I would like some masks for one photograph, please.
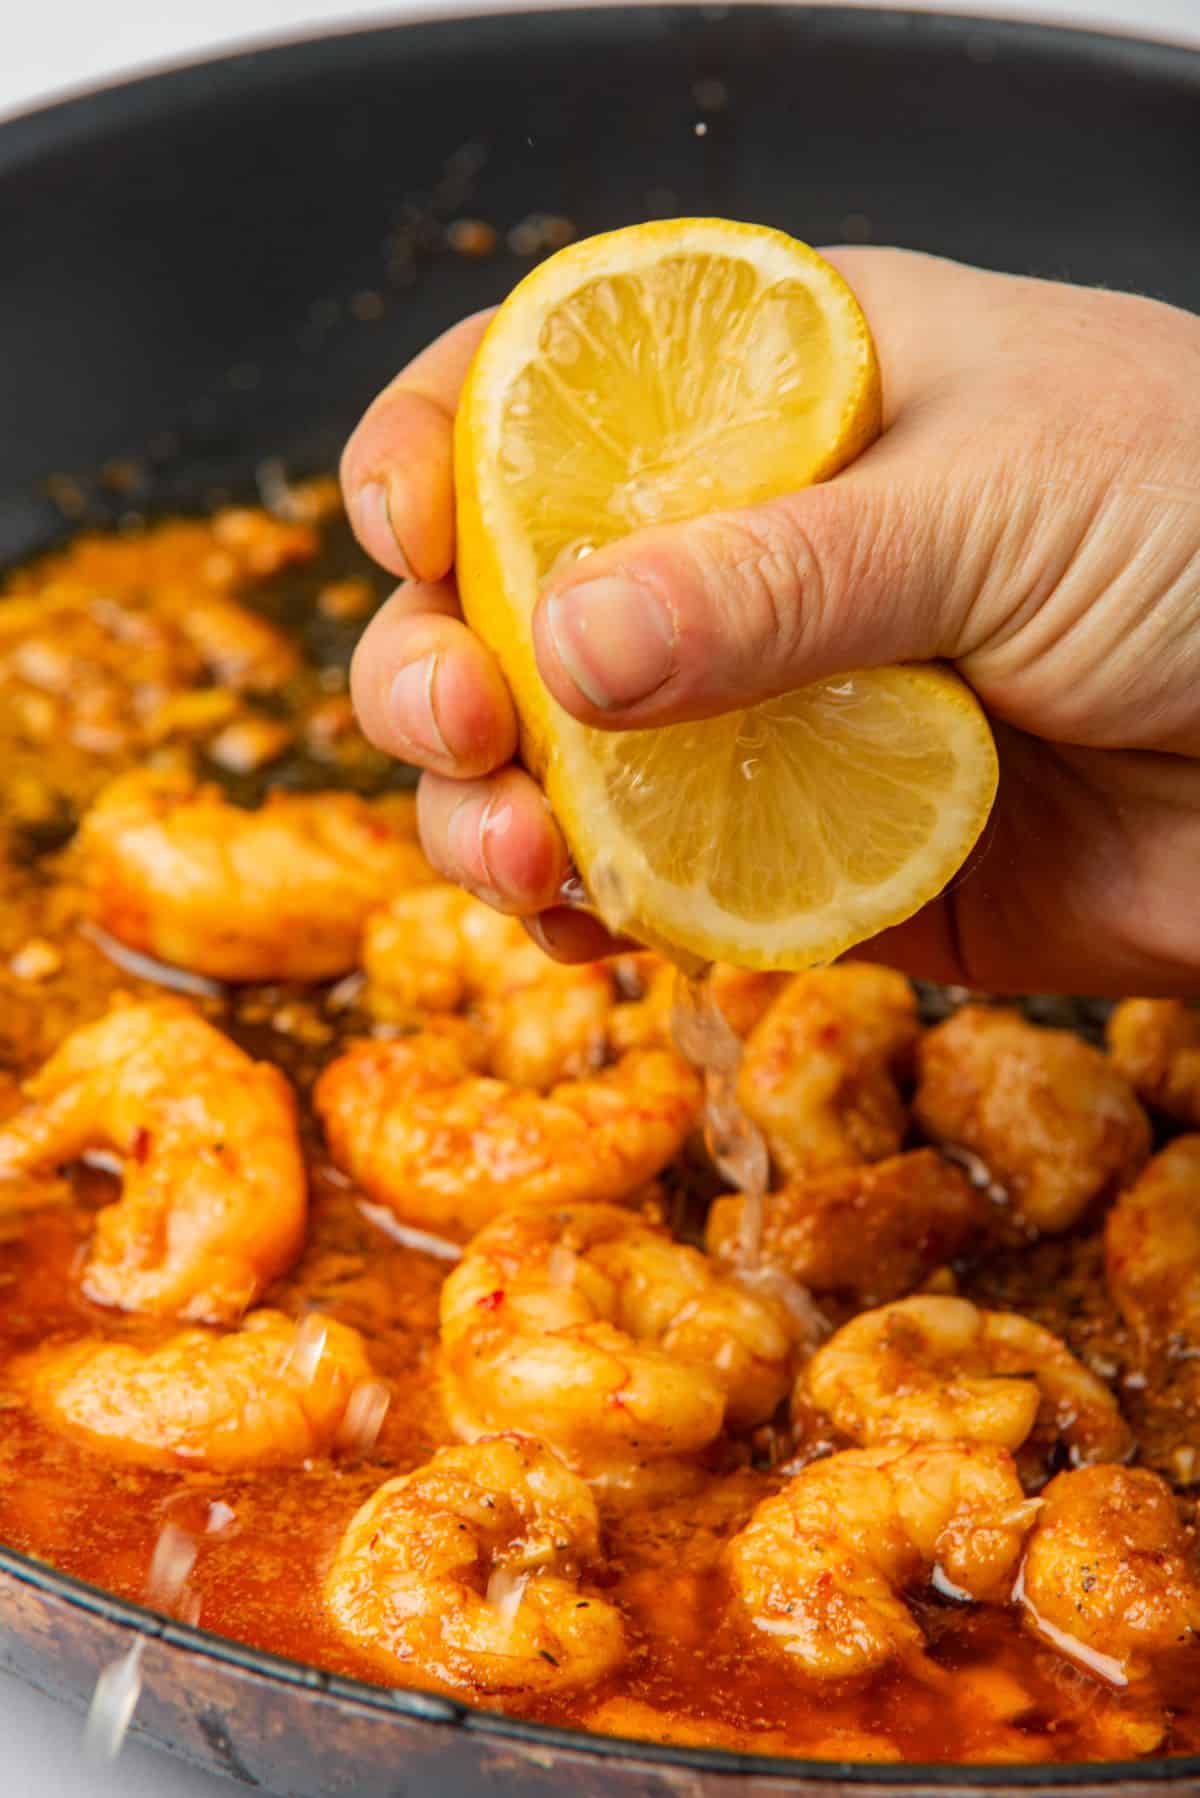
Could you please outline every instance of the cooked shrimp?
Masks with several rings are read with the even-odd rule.
[[[960,1252],[980,1227],[987,1204],[958,1168],[933,1149],[921,1149],[876,1163],[830,1169],[797,1178],[766,1197],[760,1251],[764,1264],[780,1268],[811,1292],[844,1294],[861,1303],[874,1304],[912,1291],[930,1272]],[[731,1194],[716,1201],[709,1211],[706,1242],[709,1253],[726,1263],[737,1264],[747,1200]]]
[[[122,1198],[99,1214],[82,1288],[98,1304],[216,1323],[236,1319],[293,1260],[302,1246],[306,1216],[306,1187],[292,1090],[276,1066],[253,1061],[180,999],[165,998],[117,1006],[96,1022],[75,1031],[25,1087],[29,1103],[0,1128],[0,1210],[7,1176],[51,1171],[92,1151],[111,1150],[125,1159]]]
[[[356,964],[365,918],[395,890],[434,878],[415,841],[411,805],[389,801],[369,802],[342,790],[303,795],[274,793],[260,809],[250,812],[227,801],[216,786],[196,784],[187,774],[141,768],[122,776],[105,789],[82,823],[79,840],[91,919],[123,943],[160,959],[221,980],[317,980],[345,973]]]
[[[1120,1002],[1108,1017],[1107,1040],[1113,1061],[1145,1104],[1189,1126],[1200,1126],[1200,1011],[1178,999],[1134,999]]]
[[[33,1408],[51,1428],[114,1460],[157,1468],[231,1471],[293,1463],[327,1452],[333,1444],[354,1387],[371,1375],[365,1346],[358,1332],[331,1319],[306,1318],[304,1326],[315,1351],[305,1354],[296,1321],[274,1310],[254,1311],[235,1332],[219,1336],[200,1329],[181,1330],[153,1349],[89,1339],[37,1350],[15,1369],[16,1384],[27,1388]]]
[[[369,919],[363,943],[363,967],[368,979],[372,1004],[382,1016],[407,1021],[427,1012],[448,1012],[481,995],[516,991],[548,979],[574,979],[579,970],[556,963],[537,946],[517,918],[502,915],[460,888],[440,883],[419,891],[399,895]]]
[[[745,1623],[799,1672],[823,1680],[866,1674],[897,1658],[910,1660],[922,1652],[924,1635],[902,1595],[931,1576],[962,1599],[1007,1601],[1037,1502],[1026,1500],[1009,1454],[995,1447],[954,1442],[849,1450],[808,1466],[778,1494],[763,1501],[727,1550],[727,1563]]]
[[[1063,1437],[1075,1462],[1120,1461],[1129,1454],[1133,1442],[1113,1394],[1050,1332],[1018,1314],[981,1310],[965,1299],[922,1294],[857,1315],[816,1352],[806,1370],[807,1395],[847,1437],[862,1443],[889,1441],[978,1441],[1017,1450],[1038,1425]]]
[[[542,979],[531,985],[480,1000],[475,1013],[486,1037],[488,1067],[496,1077],[519,1086],[546,1091],[562,1080],[581,1078],[598,1070],[606,1057],[606,1028],[612,1012],[611,977],[596,963],[562,969],[567,978]]]
[[[896,1080],[910,1059],[918,1030],[915,999],[907,980],[892,971],[866,964],[848,963],[795,976],[748,1037],[738,1084],[738,1098],[749,1117],[765,1132],[773,1161],[786,1177],[793,1178],[826,1167],[884,1159],[898,1152],[908,1122]]]
[[[297,672],[300,661],[294,642],[264,617],[228,595],[192,591],[164,609],[176,619],[185,637],[221,686],[240,691],[269,692],[279,689]]]
[[[725,1423],[745,1429],[769,1418],[788,1388],[795,1331],[782,1302],[744,1291],[700,1253],[615,1206],[581,1205],[554,1213],[506,1212],[473,1241],[443,1287],[441,1305],[444,1390],[453,1426],[466,1439],[536,1419],[539,1432],[584,1478],[616,1488],[668,1490],[688,1473],[685,1462],[717,1437]]]
[[[1151,1658],[1167,1651],[1200,1646],[1200,1582],[1196,1574],[1193,1549],[1166,1481],[1146,1469],[1099,1466],[1061,1474],[1046,1487],[1038,1520],[1027,1547],[1019,1590],[1030,1626],[1057,1649],[1112,1685],[1124,1685],[1143,1674]]]
[[[1137,1338],[1144,1357],[1170,1348],[1176,1342],[1200,1348],[1200,1134],[1179,1137],[1150,1161],[1130,1189],[1123,1194],[1107,1218],[1105,1240],[1107,1282],[1114,1299]]]
[[[617,1667],[625,1653],[621,1615],[582,1581],[587,1566],[599,1557],[599,1532],[595,1502],[589,1490],[549,1449],[513,1433],[465,1447],[443,1448],[420,1470],[386,1483],[359,1509],[343,1536],[323,1588],[326,1610],[338,1632],[393,1679],[408,1682],[416,1672],[445,1684],[487,1693],[546,1692],[589,1684]]]
[[[489,1046],[488,1063],[497,1078],[543,1089],[561,1079],[588,1073],[603,1059],[613,996],[612,977],[602,963],[567,966],[552,961],[529,937],[518,919],[501,915],[460,888],[438,885],[402,894],[368,920],[362,946],[368,1005],[378,1018],[404,1022],[421,1021],[422,1014],[452,1012],[471,1001]]]
[[[1150,1153],[1150,1126],[1126,1079],[1103,1053],[1066,1031],[1032,1026],[1015,1011],[968,1006],[923,1036],[919,1051],[920,1079],[913,1112],[924,1129],[937,1141],[960,1145],[982,1157],[994,1178],[1005,1187],[1017,1221],[1039,1232],[1055,1233],[1068,1229],[1094,1201],[1111,1195],[1135,1175]]]
[[[631,1195],[666,1166],[681,1146],[698,1111],[699,1084],[679,1058],[659,1050],[631,1054],[590,1079],[559,1084],[545,1095],[474,1073],[462,1036],[430,1032],[399,1041],[355,1043],[322,1073],[313,1095],[334,1159],[369,1195],[412,1224],[449,1234],[469,1235],[507,1207],[546,1208],[587,1199],[618,1200]]]

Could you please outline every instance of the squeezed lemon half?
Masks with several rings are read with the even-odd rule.
[[[915,912],[948,882],[979,836],[995,794],[997,760],[986,719],[969,689],[945,668],[913,665],[856,671],[715,719],[636,732],[600,732],[577,723],[552,700],[536,669],[529,622],[541,587],[573,559],[643,526],[761,501],[835,475],[879,433],[880,373],[866,320],[844,279],[810,247],[766,227],[697,218],[638,225],[570,246],[535,269],[501,306],[478,349],[462,396],[456,425],[457,571],[464,616],[499,657],[521,717],[523,756],[544,785],[590,897],[604,922],[688,964],[722,960],[750,967],[798,968],[827,960]]]

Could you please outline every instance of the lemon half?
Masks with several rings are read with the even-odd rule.
[[[529,624],[540,589],[573,560],[640,527],[761,501],[832,476],[878,435],[881,411],[879,369],[864,315],[843,278],[809,247],[766,227],[697,218],[639,225],[575,244],[536,268],[501,306],[478,349],[461,399],[456,428],[457,574],[465,618],[498,655],[521,717],[523,756],[544,785],[590,897],[605,923],[689,964],[720,960],[751,967],[798,968],[826,960],[916,911],[948,882],[980,834],[996,789],[996,757],[988,725],[969,688],[939,666],[860,670],[715,719],[643,731],[600,732],[577,723],[554,702],[537,672]]]

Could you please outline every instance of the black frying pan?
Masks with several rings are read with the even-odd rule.
[[[330,466],[362,405],[408,355],[461,313],[500,297],[528,264],[505,248],[505,232],[533,212],[563,216],[586,233],[660,213],[716,213],[771,222],[819,244],[851,236],[933,250],[994,267],[1140,290],[1200,310],[1200,53],[1068,31],[864,10],[707,6],[561,13],[407,26],[252,52],[91,95],[0,128],[0,562],[14,560],[64,532],[63,499],[103,517],[143,506],[196,505],[251,485],[264,458],[281,457],[292,471]],[[136,1628],[153,1632],[137,1725],[153,1740],[250,1785],[293,1798],[514,1795],[524,1798],[725,1798],[728,1792],[829,1794],[847,1782],[864,1794],[1047,1790],[1136,1798],[1200,1792],[1200,1760],[1057,1769],[924,1769],[784,1762],[599,1739],[474,1712],[447,1699],[342,1681],[153,1617],[24,1558],[0,1549],[0,1665],[78,1704]],[[445,249],[444,224],[467,215],[501,227],[500,252],[475,262]]]

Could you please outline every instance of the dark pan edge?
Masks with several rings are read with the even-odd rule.
[[[194,99],[212,103],[214,81],[229,95],[276,83],[280,76],[303,79],[317,68],[336,69],[342,61],[358,62],[363,40],[401,39],[420,56],[454,52],[462,26],[469,27],[476,48],[507,44],[514,29],[534,42],[556,40],[568,21],[572,37],[626,50],[638,42],[702,29],[713,9],[702,0],[682,0],[678,5],[587,6],[479,13],[271,41],[224,55],[168,65],[0,120],[0,170],[12,169],[37,156],[77,145],[94,131],[137,122],[141,100],[184,107]],[[1194,88],[1200,68],[1200,49],[1166,40],[1028,20],[883,7],[732,2],[731,8],[750,27],[783,12],[806,20],[817,37],[888,44],[902,37],[910,44],[956,42],[965,35],[987,39],[996,54],[1059,53],[1077,68],[1082,60],[1121,74],[1174,78]]]
[[[292,59],[308,47],[320,46],[324,59],[339,42],[400,34],[424,48],[465,22],[477,38],[486,36],[481,28],[490,23],[500,40],[509,20],[529,34],[532,23],[570,13],[573,20],[599,21],[614,13],[623,20],[621,42],[628,43],[629,23],[636,15],[656,20],[655,31],[686,26],[688,14],[712,13],[707,0],[677,0],[675,5],[584,5],[527,9],[518,4],[503,12],[463,10],[448,18],[420,18],[407,22],[349,25],[339,30],[306,29],[258,35],[220,54],[153,61],[123,79],[69,87],[60,98],[37,99],[32,106],[0,118],[0,131],[30,127],[24,148],[40,148],[38,128],[43,120],[54,129],[44,140],[58,144],[68,141],[63,129],[73,111],[106,119],[120,117],[114,98],[152,84],[161,95],[165,83],[178,83],[178,97],[194,90],[194,76],[217,69],[242,71],[273,57]],[[1167,37],[1152,37],[1119,29],[985,14],[966,14],[890,6],[852,7],[820,0],[772,5],[761,0],[730,0],[740,14],[765,16],[782,10],[802,11],[817,24],[871,35],[871,28],[925,31],[932,42],[968,29],[986,36],[994,33],[1005,50],[1027,38],[1044,50],[1057,37],[1074,58],[1086,47],[1109,62],[1114,44],[1138,52],[1196,57],[1200,50]]]
[[[889,1788],[998,1791],[1077,1790],[1095,1792],[1127,1787],[1131,1797],[1149,1787],[1180,1795],[1200,1790],[1200,1756],[1109,1762],[981,1766],[952,1763],[864,1763],[761,1756],[722,1749],[668,1745],[547,1725],[477,1709],[452,1698],[408,1688],[385,1688],[325,1671],[175,1620],[103,1590],[18,1551],[0,1545],[0,1573],[44,1598],[96,1618],[115,1628],[176,1649],[235,1675],[312,1694],[386,1718],[453,1727],[489,1742],[522,1745],[534,1752],[556,1750],[587,1758],[753,1779],[796,1789],[803,1781],[825,1790],[834,1782],[880,1792]],[[176,1742],[160,1742],[153,1731],[137,1729],[138,1736],[178,1754]]]

